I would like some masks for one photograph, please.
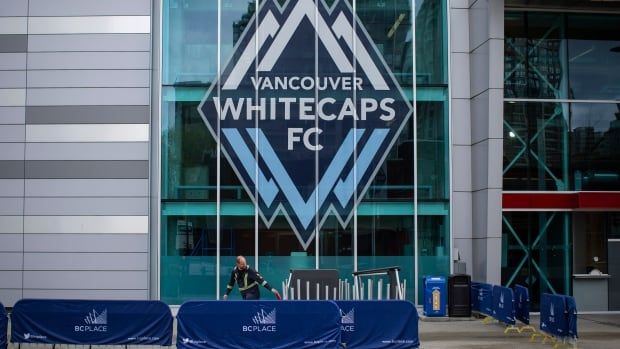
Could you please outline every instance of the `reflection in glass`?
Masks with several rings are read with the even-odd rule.
[[[186,85],[207,84],[214,81],[217,71],[217,1],[187,0],[165,0],[162,7],[163,15],[163,44],[162,49],[163,63],[162,84],[167,85]]]
[[[162,200],[199,200],[216,201],[216,145],[215,141],[204,125],[202,118],[198,114],[197,107],[199,102],[194,100],[184,100],[185,91],[178,90],[174,88],[166,88],[164,94],[171,97],[163,99],[161,124],[162,132],[162,164],[161,169]],[[204,93],[204,89],[194,88],[198,94]]]
[[[220,253],[221,257],[220,262],[220,296],[224,293],[231,274],[236,262],[236,256],[241,255],[245,256],[249,265],[256,269],[254,264],[255,260],[255,240],[254,217],[250,216],[224,215],[221,216],[220,241]],[[241,299],[240,292],[236,286],[229,296],[229,299]],[[266,290],[262,289],[261,294]]]
[[[401,266],[400,276],[401,280],[406,280],[407,284],[406,297],[410,300],[414,300],[414,225],[413,216],[377,216],[360,216],[358,219],[358,270],[362,270],[395,266]]]
[[[526,286],[530,289],[530,296],[534,312],[538,310],[541,293],[548,293],[570,294],[571,268],[570,262],[571,241],[569,213],[557,212],[503,212],[502,240],[502,285],[509,287],[519,284]]]
[[[620,99],[620,73],[618,69],[620,62],[620,15],[609,16],[605,15],[567,15],[568,28],[567,32],[568,44],[568,55],[570,78],[570,99]]]
[[[522,102],[506,102],[504,106],[504,155],[503,186],[504,190],[569,190],[567,181],[568,177],[568,140],[567,123],[568,115],[567,104],[557,103]]]
[[[507,12],[505,26],[505,42],[504,95],[508,98],[567,98],[567,78],[566,43],[563,39],[564,25],[564,15],[552,13]]]
[[[447,84],[447,35],[445,19],[446,17],[446,1],[440,0],[416,0],[416,84],[421,85]],[[407,42],[411,42],[410,33],[407,37]]]
[[[161,215],[161,299],[169,304],[180,304],[191,298],[215,298],[216,254],[216,231],[215,216],[169,216]]]
[[[291,227],[285,216],[279,215],[268,230],[262,220],[259,220],[259,243],[258,249],[259,261],[258,270],[270,284],[280,290],[283,281],[288,277],[290,269],[314,269],[316,265],[315,251],[316,251],[315,241],[314,238],[308,247],[305,251]]]
[[[598,190],[620,190],[620,104],[606,104],[572,103],[570,107],[571,113],[571,169],[574,189],[587,191]]]

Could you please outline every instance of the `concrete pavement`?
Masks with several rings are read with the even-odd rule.
[[[516,333],[504,334],[505,326],[497,323],[483,324],[481,320],[475,321],[462,321],[434,322],[420,321],[420,334],[421,348],[428,349],[444,349],[455,348],[466,349],[471,348],[481,349],[492,348],[496,349],[512,348],[527,349],[532,348],[541,349],[554,347],[550,344],[542,345],[540,337],[534,344],[529,341],[531,333]],[[591,349],[620,349],[620,314],[590,315],[584,315],[578,316],[578,328],[579,338],[577,342],[577,348]],[[539,320],[538,316],[532,316],[532,325],[538,330]]]

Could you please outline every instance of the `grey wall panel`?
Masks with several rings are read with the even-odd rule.
[[[23,160],[25,152],[24,148],[24,144],[18,143],[0,143],[0,160]],[[0,169],[0,173],[1,172],[6,169]],[[14,170],[9,168],[8,170]]]
[[[60,271],[65,270],[108,270],[145,271],[149,268],[147,264],[148,260],[146,253],[102,253],[95,256],[91,253],[24,253],[24,270],[56,270]],[[21,268],[21,253],[19,257],[19,268]],[[0,264],[4,255],[0,253]]]
[[[23,264],[23,252],[0,252],[0,270],[9,270],[18,271],[22,270]]]
[[[28,54],[28,69],[149,69],[150,65],[150,56],[149,52],[36,52]]]
[[[78,197],[82,196],[99,197],[107,196],[108,197],[145,197],[149,195],[148,179],[27,179],[25,185],[25,195],[39,197],[56,197],[61,196],[70,197],[74,196]]]
[[[149,87],[150,75],[150,70],[37,70],[28,72],[28,88],[47,87]]]
[[[0,17],[0,34],[27,34],[27,17]]]
[[[0,197],[0,215],[19,215],[23,214],[24,210],[24,199],[20,197],[14,198],[16,197]]]
[[[0,271],[0,288],[22,288],[22,271]]]
[[[58,125],[42,124],[36,125],[26,125],[26,141],[31,142],[145,142],[149,140],[149,124],[62,124]]]
[[[26,70],[26,53],[0,53],[0,70]]]
[[[148,142],[128,142],[124,143],[26,143],[26,160],[148,160],[149,150],[149,146]]]
[[[0,71],[0,88],[26,88],[26,71]],[[4,118],[5,117],[0,117],[0,120]]]
[[[25,106],[25,95],[26,97],[25,89],[0,89],[0,106]]]
[[[2,6],[0,6],[0,16],[27,16],[28,12],[28,0],[2,0]]]
[[[150,33],[150,17],[146,16],[91,16],[75,17],[72,16],[68,17],[28,17],[28,34],[77,34],[100,33]]]
[[[140,215],[148,215],[148,198],[26,198],[24,214],[27,215],[122,215],[129,215],[133,216]],[[17,211],[6,207],[6,215],[15,214]],[[8,199],[4,199],[0,198],[0,214],[3,210],[2,200],[17,200],[12,198]]]
[[[30,34],[28,38],[28,52],[34,52],[49,51],[53,52],[66,51],[150,51],[151,43],[150,38],[150,34],[65,34],[55,35],[53,34],[39,35]]]
[[[16,302],[23,298],[22,295],[22,291],[21,287],[18,289],[0,289],[0,299],[5,307],[13,307]]]
[[[103,179],[110,178],[148,178],[149,169],[148,165],[148,161],[26,161],[25,172],[26,178],[47,178],[51,179],[58,178],[63,178],[67,179],[76,178],[99,178]]]
[[[150,0],[107,0],[103,1],[99,0],[30,0],[29,13],[32,16],[68,16],[91,15],[150,15]]]
[[[0,125],[0,140],[3,142],[25,142],[25,125]]]
[[[17,178],[24,178],[25,171],[24,164],[24,160],[0,160],[0,178],[6,178],[10,179]],[[0,143],[0,148],[2,146]],[[1,149],[0,152],[1,154]]]
[[[24,244],[24,234],[0,234],[0,252],[22,252]]]
[[[34,298],[57,299],[92,299],[121,300],[144,300],[148,299],[148,292],[144,290],[63,290],[36,289],[24,289],[24,294],[23,298]],[[2,295],[1,291],[0,289],[0,295]]]
[[[147,273],[142,271],[24,271],[24,288],[53,289],[96,289],[100,290],[111,289],[147,289]]]
[[[148,234],[148,216],[24,216],[24,234]]]
[[[28,38],[26,34],[5,34],[0,36],[0,52],[6,53],[11,52],[17,53],[18,52],[26,52],[28,46],[27,44]]]
[[[25,106],[17,106],[15,107],[0,107],[0,124],[21,124],[25,123]]]
[[[108,106],[96,105],[94,106],[32,106],[26,107],[25,118],[27,124],[81,124],[94,123],[98,124],[113,123],[119,124],[126,123],[149,123],[150,115],[149,106],[120,106],[112,105]]]
[[[148,105],[150,101],[150,94],[148,88],[58,88],[51,89],[46,88],[42,89],[28,89],[27,98],[27,105],[31,106],[54,105]],[[0,93],[0,102],[2,102],[2,97]]]
[[[80,252],[84,253],[93,252],[139,252],[146,253],[148,245],[148,236],[145,234],[137,234],[133,235],[125,234],[26,234],[24,235],[19,235],[19,242],[24,241],[24,250],[28,252]],[[0,234],[0,239],[5,235]]]
[[[24,180],[20,179],[0,179],[0,196],[5,197],[16,197],[24,195]]]
[[[23,216],[0,216],[0,234],[19,234],[23,233]]]

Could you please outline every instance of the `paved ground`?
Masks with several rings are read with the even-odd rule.
[[[530,333],[521,333],[504,334],[504,326],[496,323],[484,325],[481,320],[476,321],[440,322],[420,322],[420,332],[421,348],[428,349],[442,349],[457,348],[464,349],[473,348],[482,349],[491,348],[495,349],[514,348],[525,349],[534,348],[541,349],[554,347],[549,344],[542,345],[540,338],[536,343],[530,343]],[[579,315],[578,326],[579,338],[577,344],[578,348],[591,349],[620,349],[620,314],[607,315]],[[538,328],[539,317],[532,317],[533,327]]]

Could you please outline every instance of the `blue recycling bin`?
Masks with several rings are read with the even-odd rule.
[[[447,282],[445,277],[432,277],[428,276],[424,278],[424,307],[423,311],[425,316],[432,317],[441,317],[446,316],[447,300]]]

